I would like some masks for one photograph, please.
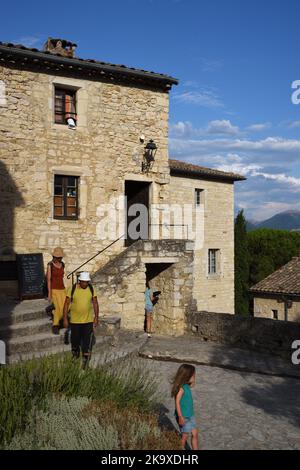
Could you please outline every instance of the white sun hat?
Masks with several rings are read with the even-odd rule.
[[[78,280],[80,281],[84,281],[88,282],[91,281],[90,275],[89,272],[81,272],[79,277]]]

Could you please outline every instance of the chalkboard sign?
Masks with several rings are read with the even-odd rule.
[[[18,276],[19,284],[20,300],[25,299],[44,298],[44,278],[45,280],[43,257],[42,253],[36,253],[34,254],[21,254],[17,255],[17,260]]]

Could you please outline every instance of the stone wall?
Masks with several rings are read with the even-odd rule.
[[[187,328],[187,313],[193,305],[192,291],[193,285],[193,243],[175,240],[166,240],[144,241],[140,240],[112,259],[109,263],[93,275],[93,283],[97,289],[99,299],[100,313],[105,315],[117,314],[121,316],[121,326],[128,329],[143,330],[145,317],[145,294],[146,275],[149,275],[151,266],[155,268],[151,270],[150,285],[155,290],[161,290],[160,300],[154,307],[153,329],[156,333],[177,336],[183,334]]]
[[[300,323],[277,321],[269,319],[250,317],[246,317],[235,315],[206,312],[195,312],[190,314],[189,319],[190,330],[203,341],[213,341],[228,344],[233,346],[276,355],[281,357],[290,358],[292,352],[291,347],[293,341],[300,340]]]
[[[169,180],[168,153],[168,96],[165,92],[68,77],[56,76],[39,72],[21,70],[0,66],[0,79],[5,85],[6,99],[0,102],[0,206],[1,214],[0,237],[0,256],[14,253],[43,252],[46,263],[50,258],[50,251],[58,244],[64,248],[66,255],[65,259],[67,271],[70,271],[108,244],[111,240],[99,240],[99,206],[123,195],[126,179],[152,181],[151,202],[168,201],[167,184]],[[80,176],[79,199],[79,220],[54,220],[53,215],[54,174]],[[54,123],[54,84],[77,88],[78,126],[75,131]],[[145,144],[149,139],[154,139],[158,147],[155,163],[151,172],[147,176],[140,171]],[[93,271],[107,262],[112,254],[120,252],[124,247],[123,241],[89,264],[86,269]],[[115,238],[122,233],[122,220],[116,229]],[[139,138],[141,134],[145,135],[145,143],[141,143]]]
[[[185,178],[171,175],[170,198],[172,204],[185,204],[193,207],[194,231],[188,234],[189,238],[195,240],[194,283],[193,295],[197,302],[198,310],[217,312],[225,312],[234,314],[234,184],[226,182],[192,178]],[[218,275],[210,276],[208,272],[208,249],[220,249],[219,271]],[[197,227],[196,223],[195,197],[195,188],[203,190],[201,206],[197,208]]]
[[[273,310],[278,312],[278,320],[285,320],[285,306],[284,302],[278,302],[277,298],[259,297],[254,297],[254,316],[257,317],[268,318],[273,319]],[[288,320],[294,322],[300,322],[300,299],[292,299],[292,307],[287,309],[288,316]]]

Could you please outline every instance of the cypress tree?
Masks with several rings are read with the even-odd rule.
[[[235,314],[246,315],[250,315],[249,304],[249,291],[248,293],[249,285],[249,257],[247,237],[246,222],[243,211],[241,210],[235,220]]]

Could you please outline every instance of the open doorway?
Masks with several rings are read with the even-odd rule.
[[[137,240],[142,239],[149,239],[149,212],[150,182],[130,181],[125,181],[125,201],[127,201],[127,206],[125,212],[125,225],[126,229],[125,246],[129,246]]]

